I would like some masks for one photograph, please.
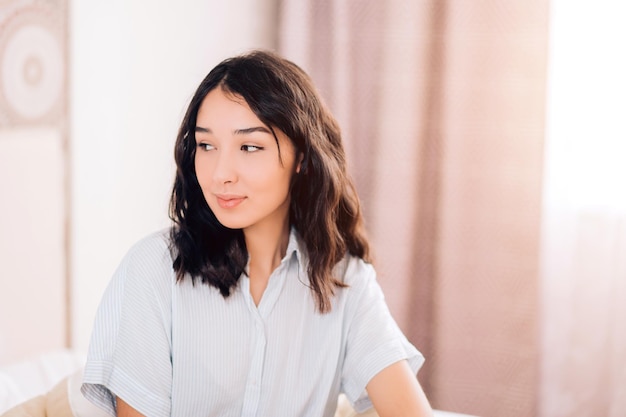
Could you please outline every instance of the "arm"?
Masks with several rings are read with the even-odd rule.
[[[372,378],[366,387],[369,396],[376,410],[380,417],[432,417],[433,413],[430,405],[417,379],[411,370],[407,362],[403,360],[391,365],[384,369]]]
[[[171,339],[171,265],[167,243],[160,235],[155,235],[141,241],[131,249],[122,261],[103,295],[95,320],[84,370],[81,391],[86,399],[105,409],[109,415],[116,415],[116,396],[120,396],[143,414],[155,417],[169,417],[171,413],[171,389],[172,371],[170,343]]]
[[[117,409],[117,417],[144,417],[144,415],[140,413],[133,408],[125,402],[119,397],[116,397]]]

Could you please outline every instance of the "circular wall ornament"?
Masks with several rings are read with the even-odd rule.
[[[63,82],[63,62],[61,52],[57,41],[51,33],[42,26],[26,25],[17,30],[7,42],[1,59],[2,65],[2,86],[7,104],[23,118],[31,120],[40,118],[50,111],[59,98]]]
[[[36,4],[16,11],[0,26],[0,117],[5,123],[14,124],[52,121],[62,114],[65,94],[65,52],[61,37],[62,30],[59,26],[58,14],[59,10],[49,9],[41,4]]]

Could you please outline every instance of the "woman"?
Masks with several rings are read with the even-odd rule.
[[[389,313],[368,258],[368,244],[364,235],[358,198],[347,173],[339,129],[308,77],[298,66],[272,53],[256,51],[223,61],[209,73],[195,92],[180,128],[175,147],[177,170],[169,211],[174,224],[170,231],[151,235],[134,246],[122,262],[104,296],[96,318],[82,389],[85,396],[117,416],[333,416],[339,393],[343,391],[358,411],[374,406],[380,416],[427,416],[432,411],[414,375],[424,359],[401,333]]]

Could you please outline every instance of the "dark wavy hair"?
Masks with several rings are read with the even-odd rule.
[[[203,283],[216,287],[225,298],[229,295],[244,271],[248,256],[242,229],[226,229],[217,219],[206,202],[196,176],[194,162],[196,149],[195,132],[198,109],[209,92],[217,88],[244,99],[256,116],[273,131],[278,129],[286,134],[294,144],[297,156],[302,156],[300,171],[292,178],[289,220],[303,241],[309,260],[307,272],[310,286],[320,313],[331,311],[331,300],[336,288],[346,286],[332,274],[337,263],[348,254],[369,260],[369,246],[365,236],[359,200],[354,186],[347,172],[339,125],[324,104],[308,75],[296,65],[272,52],[253,51],[247,54],[227,59],[216,66],[200,84],[189,105],[179,130],[175,146],[176,175],[170,202],[170,217],[174,223],[171,232],[171,245],[177,281],[181,281],[187,273],[194,283],[198,278]]]

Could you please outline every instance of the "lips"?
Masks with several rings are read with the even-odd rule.
[[[234,208],[236,207],[245,200],[245,197],[236,195],[224,195],[216,194],[217,203],[221,208],[228,209]]]

